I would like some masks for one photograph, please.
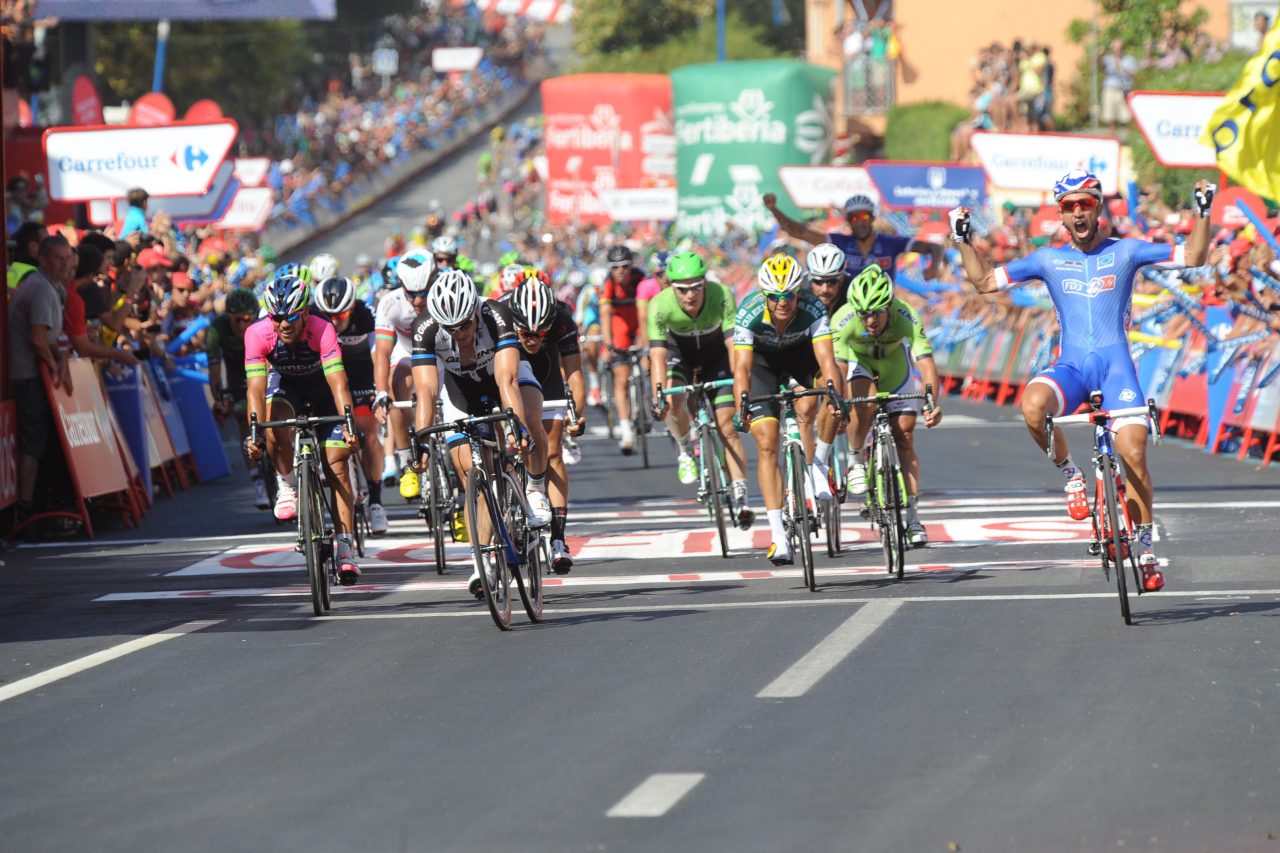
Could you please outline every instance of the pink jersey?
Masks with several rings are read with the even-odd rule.
[[[308,314],[301,339],[291,348],[280,339],[275,323],[269,317],[261,319],[249,326],[244,337],[246,376],[267,376],[269,368],[275,370],[283,378],[308,378],[325,376],[344,369],[338,337],[333,325],[318,315]]]
[[[643,280],[639,285],[636,292],[636,302],[647,302],[659,294],[663,288],[657,278],[651,277]]]

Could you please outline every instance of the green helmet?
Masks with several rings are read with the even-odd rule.
[[[668,258],[665,273],[666,278],[670,281],[682,281],[706,276],[708,269],[702,257],[693,251],[684,251],[673,254]]]
[[[519,263],[520,255],[518,251],[508,251],[501,256],[498,263],[500,267],[507,266],[515,263]]]
[[[460,254],[456,256],[455,264],[455,268],[469,274],[474,274],[475,268],[475,264],[473,260],[464,254]]]
[[[227,314],[246,314],[251,313],[256,314],[259,310],[258,300],[253,290],[245,288],[237,288],[228,294],[225,301],[225,309]]]
[[[892,302],[894,289],[892,278],[877,264],[871,264],[863,269],[851,282],[848,289],[848,302],[856,312],[869,312],[885,308]]]

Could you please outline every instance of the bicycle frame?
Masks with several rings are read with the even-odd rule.
[[[665,389],[659,386],[659,398],[686,395],[685,405],[691,405],[697,426],[698,440],[694,454],[698,472],[697,499],[706,506],[711,519],[716,524],[723,557],[729,557],[727,527],[724,513],[729,501],[729,477],[714,406],[714,390],[733,386],[733,379],[723,379],[710,382],[696,383]],[[705,446],[709,451],[701,450]]]

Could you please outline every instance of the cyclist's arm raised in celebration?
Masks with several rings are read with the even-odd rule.
[[[924,273],[924,280],[932,280],[936,279],[944,261],[944,249],[940,244],[919,240],[913,240],[909,246],[908,250],[931,258],[930,262]]]
[[[1185,243],[1185,257],[1187,266],[1193,268],[1207,264],[1210,242],[1210,227],[1209,208],[1216,193],[1216,186],[1203,179],[1196,183],[1193,193],[1193,197],[1200,215]]]
[[[951,210],[948,215],[951,226],[949,238],[950,244],[959,251],[966,280],[980,293],[988,293],[998,290],[998,285],[993,269],[987,259],[980,254],[970,243],[970,212],[968,208],[960,207]]]
[[[762,203],[772,213],[783,232],[796,239],[805,241],[811,245],[816,245],[827,241],[827,235],[793,219],[777,207],[777,199],[775,194],[769,193],[762,196]]]

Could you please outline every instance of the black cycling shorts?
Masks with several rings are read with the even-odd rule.
[[[753,355],[751,380],[749,394],[754,398],[778,393],[781,388],[793,382],[806,390],[817,386],[821,372],[809,340],[781,351],[769,352],[754,351]],[[771,417],[777,419],[782,411],[777,400],[749,404],[749,413],[753,419]]]

